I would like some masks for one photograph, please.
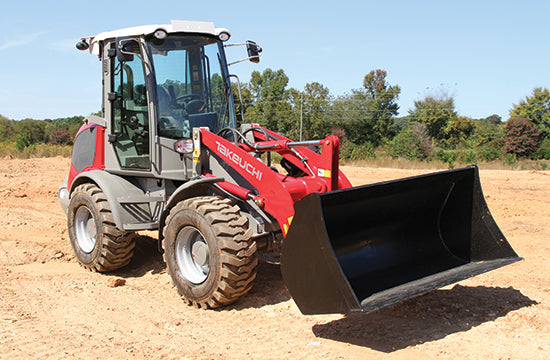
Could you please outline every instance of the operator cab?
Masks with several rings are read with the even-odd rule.
[[[113,172],[125,171],[152,172],[153,176],[178,180],[185,180],[192,177],[192,156],[178,153],[176,143],[181,139],[191,139],[193,128],[206,127],[213,133],[218,133],[222,128],[236,128],[235,109],[223,43],[231,36],[227,30],[206,22],[173,21],[166,25],[148,25],[102,33],[90,38],[84,38],[77,44],[77,48],[83,50],[90,48],[90,52],[98,55],[103,63],[103,82],[104,86],[103,115],[106,125],[105,164],[106,170]],[[251,61],[258,61],[260,48],[247,43]]]

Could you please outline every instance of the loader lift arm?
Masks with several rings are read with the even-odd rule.
[[[351,187],[351,182],[338,170],[339,139],[333,135],[321,140],[302,142],[294,142],[283,136],[260,127],[253,127],[254,141],[246,140],[246,136],[236,130],[232,130],[240,141],[232,142],[205,129],[201,129],[201,143],[208,149],[211,154],[243,176],[247,184],[238,184],[230,180],[216,184],[225,190],[245,200],[252,199],[262,208],[276,219],[285,236],[294,216],[294,202],[309,194],[317,192],[324,192]],[[252,154],[259,155],[271,151],[276,152],[301,171],[302,176],[296,177],[282,174]],[[306,146],[322,146],[321,155]],[[219,174],[211,174],[206,171],[204,176],[219,176]]]

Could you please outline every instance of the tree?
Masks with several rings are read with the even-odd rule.
[[[15,126],[18,133],[22,134],[26,130],[29,135],[29,141],[32,143],[41,143],[45,141],[45,128],[47,124],[45,121],[30,119],[24,119],[26,120],[16,121]]]
[[[461,116],[461,117],[450,118],[444,130],[447,144],[452,145],[450,146],[464,145],[473,133],[475,128],[474,124],[474,120],[470,118]]]
[[[482,121],[490,123],[496,125],[498,125],[502,123],[502,119],[499,115],[493,114],[483,119],[479,119]]]
[[[341,126],[345,129],[349,139],[356,144],[363,144],[368,142],[375,146],[380,145],[383,141],[391,136],[392,132],[393,117],[397,115],[399,108],[397,102],[400,91],[399,85],[390,85],[386,80],[387,72],[383,70],[378,69],[370,72],[364,77],[362,89],[352,90],[351,94],[340,97],[334,102],[333,111],[340,117]]]
[[[248,86],[252,95],[254,106],[249,108],[247,112],[250,118],[249,121],[257,122],[266,127],[274,131],[280,131],[284,132],[287,127],[284,121],[288,122],[288,118],[290,111],[290,104],[285,101],[285,89],[289,80],[282,69],[275,71],[267,69],[261,73],[254,71],[251,75],[251,80]]]
[[[390,141],[389,146],[389,154],[395,158],[404,158],[410,160],[427,160],[433,156],[433,151],[432,140],[428,133],[426,125],[421,123],[415,123],[410,126],[405,128]]]
[[[519,118],[515,118],[508,121],[506,125],[505,146],[505,152],[515,154],[519,156],[527,156],[536,151],[539,144],[540,135],[536,126],[527,120]]]
[[[19,134],[17,138],[15,146],[17,150],[21,151],[22,150],[28,147],[32,144],[30,132],[26,129],[23,129]]]
[[[0,115],[0,141],[12,140],[13,141],[16,135],[16,131],[15,126],[13,121],[6,118]]]
[[[72,143],[72,138],[70,135],[69,131],[66,129],[55,129],[50,135],[50,144],[71,145]]]
[[[305,84],[303,93],[291,88],[289,92],[289,100],[293,106],[295,123],[298,125],[298,133],[300,132],[299,125],[300,114],[302,118],[302,139],[320,139],[330,134],[334,127],[327,118],[327,113],[331,105],[331,96],[328,88],[317,82]]]
[[[436,97],[432,96],[428,96],[423,100],[414,101],[414,109],[409,110],[409,115],[413,118],[412,120],[426,124],[429,134],[435,139],[440,140],[445,137],[445,130],[449,122],[457,118],[457,114],[454,107],[454,101],[453,97],[443,96]]]
[[[512,110],[510,110],[510,118],[522,118],[536,125],[542,138],[550,138],[550,90],[539,87],[534,89],[531,96],[528,96],[518,104],[513,106]]]

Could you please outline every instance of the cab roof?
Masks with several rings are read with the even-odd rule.
[[[163,30],[167,33],[200,33],[218,36],[224,32],[229,34],[228,30],[224,28],[215,28],[214,23],[210,22],[176,20],[172,20],[170,24],[145,25],[120,29],[112,31],[104,32],[98,34],[90,38],[90,52],[93,54],[99,54],[99,43],[108,39],[113,39],[118,37],[147,35],[152,34],[158,30]]]

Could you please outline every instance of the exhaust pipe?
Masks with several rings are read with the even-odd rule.
[[[493,219],[483,197],[477,165],[462,168],[324,193],[310,194],[295,203],[295,215],[282,247],[281,270],[285,284],[303,314],[369,312],[503,266],[521,260],[511,247]]]

